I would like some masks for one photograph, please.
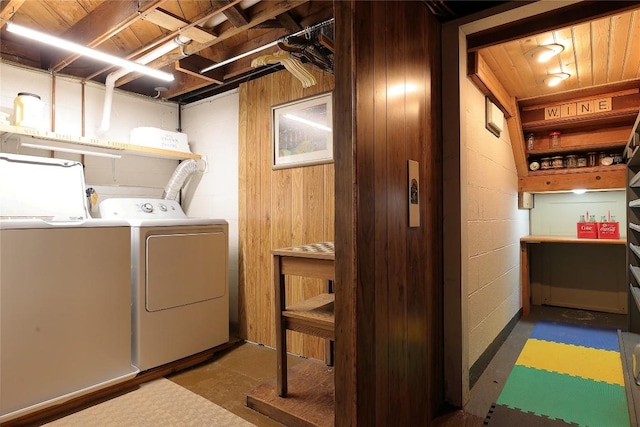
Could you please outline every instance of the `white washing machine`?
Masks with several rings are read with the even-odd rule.
[[[131,230],[132,352],[133,364],[143,371],[193,355],[227,342],[229,337],[228,242],[228,224],[225,220],[194,218],[187,217],[178,203],[172,200],[131,198],[110,198],[100,203],[99,210],[101,218],[124,219],[129,223]]]

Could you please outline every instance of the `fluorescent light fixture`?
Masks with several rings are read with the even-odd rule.
[[[137,72],[166,81],[173,81],[174,78],[172,74],[151,68],[141,64],[121,58],[93,49],[56,37],[9,22],[6,27],[7,31],[19,35],[47,44],[51,46],[90,57],[91,58],[114,65],[133,72]]]
[[[528,59],[535,60],[541,63],[547,62],[549,60],[553,57],[559,54],[564,50],[564,46],[559,44],[548,44],[546,45],[538,46],[526,52],[525,55]]]
[[[324,131],[331,132],[331,128],[326,126],[297,116],[292,114],[285,114],[281,117],[285,118],[301,123],[311,126]]]
[[[552,74],[548,74],[548,75],[543,77],[542,82],[546,84],[547,86],[552,87],[557,86],[561,81],[565,80],[570,77],[570,74],[566,73],[556,73]]]
[[[575,189],[571,191],[575,194],[579,194],[578,195],[586,193],[587,190],[585,189]]]
[[[21,143],[20,146],[27,148],[41,149],[42,150],[63,152],[75,154],[88,155],[99,157],[103,157],[115,159],[120,159],[122,155],[95,151],[53,146],[36,144],[28,143]]]

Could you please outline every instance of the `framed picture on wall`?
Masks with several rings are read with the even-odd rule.
[[[332,92],[321,94],[272,107],[272,123],[273,169],[278,169],[320,164],[333,162],[332,102]]]

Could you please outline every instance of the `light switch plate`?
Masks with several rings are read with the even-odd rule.
[[[408,160],[408,201],[409,223],[409,227],[420,227],[420,202],[419,179],[419,163],[416,161]]]

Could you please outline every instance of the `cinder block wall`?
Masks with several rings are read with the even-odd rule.
[[[467,161],[466,168],[466,196],[462,206],[467,208],[467,253],[466,272],[462,273],[468,300],[467,324],[469,337],[468,356],[469,367],[475,362],[521,307],[519,248],[519,238],[529,232],[529,211],[518,209],[517,175],[506,123],[499,139],[485,128],[485,98],[471,82],[467,81],[462,91],[464,102],[467,128],[464,133],[468,136],[463,142]]]

